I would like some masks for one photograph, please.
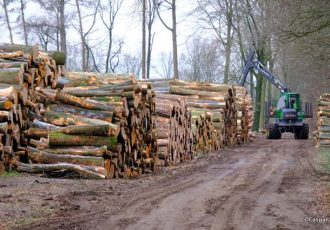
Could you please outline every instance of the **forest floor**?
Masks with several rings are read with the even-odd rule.
[[[0,229],[264,229],[330,229],[330,179],[325,175],[316,173],[319,163],[319,151],[314,148],[311,141],[296,140],[290,135],[284,135],[282,140],[268,140],[261,136],[255,142],[214,153],[177,167],[165,168],[162,173],[155,175],[146,175],[136,179],[123,179],[103,181],[72,179],[52,179],[26,174],[0,176]]]

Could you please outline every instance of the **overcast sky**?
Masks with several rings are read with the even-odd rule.
[[[114,36],[119,39],[123,39],[124,43],[123,49],[123,53],[127,53],[135,55],[141,52],[141,19],[140,15],[132,15],[135,0],[125,0],[119,12],[115,27]],[[178,47],[179,55],[186,50],[186,41],[191,37],[194,25],[194,18],[186,16],[193,10],[193,5],[192,1],[186,0],[177,0],[177,17]],[[156,65],[160,55],[163,52],[168,53],[172,51],[172,43],[171,32],[163,26],[159,19],[156,19],[152,30],[155,32],[155,40],[154,40],[152,65]],[[67,40],[71,43],[80,45],[80,41],[78,33],[73,29],[71,20],[66,22],[71,28],[67,31]],[[35,11],[40,7],[32,1],[26,1],[28,2],[26,10],[26,18],[43,14],[42,10]],[[91,37],[95,36],[99,39],[107,36],[103,31],[103,26],[100,20],[97,23],[94,34]],[[9,43],[9,34],[6,26],[4,23],[2,26],[1,32],[3,36],[0,36],[0,42],[4,42]],[[171,26],[171,11],[162,12],[163,19]],[[70,12],[75,12],[76,8],[71,1],[66,7],[66,11]],[[20,44],[24,42],[21,35],[15,34],[14,37],[14,42]],[[88,14],[88,9],[81,7],[82,15]],[[12,23],[14,23],[16,16],[13,12],[10,16]],[[87,29],[90,20],[86,19],[84,23]],[[14,24],[12,27],[15,28]]]

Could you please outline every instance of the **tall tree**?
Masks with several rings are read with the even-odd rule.
[[[59,15],[59,24],[60,42],[60,51],[67,53],[66,33],[65,18],[65,0],[56,0],[58,1]]]
[[[146,11],[147,7],[146,6],[146,1],[148,0],[142,0],[142,58],[141,62],[142,74],[142,79],[145,79],[146,77]]]
[[[155,69],[158,75],[163,78],[170,79],[173,75],[173,67],[172,69],[173,63],[172,54],[170,53],[161,52],[159,62],[159,64]]]
[[[123,41],[118,41],[117,47],[113,47],[115,46],[115,39],[113,35],[113,32],[115,24],[116,19],[123,2],[123,0],[108,0],[106,4],[101,4],[99,11],[101,19],[107,31],[108,37],[108,41],[106,53],[105,68],[105,72],[109,74],[110,71],[114,73],[116,68],[119,64],[119,55],[121,51],[123,45]]]
[[[41,18],[44,22],[45,26],[47,23],[47,18],[49,21],[48,23],[49,27],[55,27],[56,29],[56,35],[54,39],[56,42],[56,49],[57,51],[61,51],[66,53],[67,49],[66,34],[66,27],[65,20],[69,21],[68,16],[65,12],[65,5],[70,1],[68,0],[56,0],[52,1],[44,0],[36,0],[34,1],[38,2],[42,9],[46,10],[46,14],[41,16],[36,17],[32,17],[32,19],[37,18]],[[31,22],[28,24],[34,24],[33,20],[28,20]]]
[[[14,1],[11,0],[3,0],[2,2],[2,6],[5,14],[5,18],[10,38],[10,43],[13,44],[13,37],[11,25],[9,15],[8,5],[12,2]]]
[[[157,3],[156,7],[156,11],[160,20],[165,27],[166,28],[171,31],[172,35],[172,45],[173,65],[173,69],[174,79],[179,79],[178,60],[177,41],[177,29],[176,10],[176,0],[170,0],[172,1],[164,0],[159,0]],[[172,27],[168,26],[161,16],[160,13],[160,8],[163,7],[166,9],[171,10],[172,22]],[[155,3],[156,0],[154,0]]]
[[[28,45],[28,35],[26,22],[25,15],[26,1],[24,0],[20,0],[20,10],[22,25],[23,29],[23,33],[24,37],[25,45]]]
[[[222,46],[224,50],[225,61],[224,66],[224,75],[223,82],[228,83],[229,79],[231,58],[232,50],[233,42],[232,44],[234,33],[233,27],[234,19],[234,6],[238,2],[235,0],[225,0],[221,1],[217,0],[197,0],[198,6],[194,11],[198,18],[203,30],[212,30],[215,34],[217,38]]]
[[[185,77],[185,79],[190,80],[196,81],[217,82],[224,81],[219,77],[223,71],[220,66],[223,60],[220,58],[218,42],[215,40],[209,40],[200,38],[196,36],[187,45],[187,50],[186,55],[182,56],[181,63],[181,75]]]
[[[128,54],[125,54],[121,55],[121,61],[118,67],[119,71],[124,74],[134,74],[135,76],[139,76],[141,69],[141,59],[137,54],[136,56]]]
[[[150,76],[151,62],[152,50],[155,33],[154,34],[152,30],[152,26],[153,26],[156,14],[156,5],[154,1],[152,0],[148,0],[147,9],[147,20],[146,20],[148,32],[147,41],[147,54],[146,63],[147,77],[149,80]]]
[[[81,43],[81,53],[82,67],[83,71],[90,71],[90,69],[89,60],[92,54],[92,51],[90,46],[88,43],[87,37],[91,34],[96,22],[97,14],[100,3],[100,1],[87,1],[75,0],[77,11],[79,26],[80,27],[76,28],[80,35]],[[91,8],[92,8],[92,13],[88,15],[82,15],[81,10],[82,5],[83,6]],[[84,23],[82,19],[90,19],[91,16],[93,20],[89,20],[89,24],[90,24],[87,30],[84,30],[84,25],[88,22]]]

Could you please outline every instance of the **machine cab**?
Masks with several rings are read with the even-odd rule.
[[[301,109],[301,102],[299,94],[293,93],[284,93],[280,98],[278,101],[277,106],[277,110],[284,109],[294,109],[298,111],[302,110]]]
[[[295,93],[284,93],[280,98],[278,101],[276,109],[276,118],[283,120],[296,121],[294,120],[300,120],[301,102],[299,94]]]

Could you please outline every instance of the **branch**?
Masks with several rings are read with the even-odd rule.
[[[160,15],[159,10],[160,7],[162,2],[157,3],[156,0],[154,0],[154,3],[156,7],[156,11],[159,18],[162,23],[168,30],[173,31],[173,28],[169,27],[164,21]]]

